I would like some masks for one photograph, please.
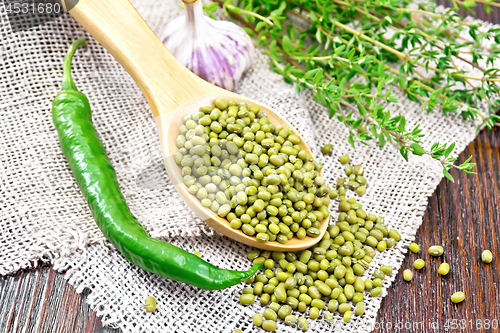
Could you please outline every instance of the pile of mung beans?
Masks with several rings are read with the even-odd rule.
[[[202,106],[199,113],[185,116],[176,141],[179,150],[174,157],[176,162],[182,169],[183,180],[191,194],[197,197],[203,206],[207,207],[220,216],[225,217],[232,228],[239,229],[248,236],[255,236],[259,242],[275,241],[285,243],[294,236],[300,239],[320,236],[320,222],[329,216],[330,188],[320,174],[322,165],[300,147],[301,139],[290,129],[273,125],[256,104],[250,107],[245,103],[216,99],[213,106]]]
[[[248,254],[248,259],[254,263],[262,263],[265,267],[264,271],[245,281],[252,286],[244,287],[240,300],[241,304],[250,305],[260,296],[260,303],[266,307],[262,313],[258,313],[253,316],[253,323],[267,331],[275,331],[278,317],[284,320],[285,324],[305,330],[309,327],[308,319],[303,315],[307,312],[310,319],[316,319],[321,316],[331,323],[335,311],[343,315],[343,321],[349,322],[354,314],[360,316],[365,313],[365,305],[363,301],[366,296],[377,297],[382,293],[381,287],[385,276],[392,273],[392,266],[380,266],[373,274],[373,279],[361,279],[378,251],[384,251],[400,240],[401,236],[395,229],[390,230],[385,226],[383,218],[365,212],[355,198],[348,199],[340,195],[338,222],[329,226],[328,230],[318,244],[308,249],[292,253],[274,252],[254,250]]]

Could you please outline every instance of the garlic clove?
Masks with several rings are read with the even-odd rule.
[[[251,66],[254,52],[254,46],[249,36],[242,28],[231,22],[214,20],[204,15],[201,0],[190,3],[185,2],[186,15],[176,18],[167,25],[162,36],[162,41],[167,48],[176,58],[180,62],[199,76],[216,85],[232,91],[244,72]]]

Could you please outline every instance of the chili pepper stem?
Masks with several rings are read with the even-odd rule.
[[[71,65],[73,56],[75,52],[79,46],[85,47],[87,46],[85,38],[79,38],[72,43],[68,52],[64,59],[63,74],[62,84],[61,91],[78,91],[72,77],[71,70]]]

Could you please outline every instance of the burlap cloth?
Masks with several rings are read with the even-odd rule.
[[[92,105],[94,122],[117,173],[120,184],[131,210],[151,235],[173,243],[191,252],[198,251],[211,263],[225,268],[240,269],[250,267],[245,255],[249,248],[216,234],[192,213],[176,193],[161,163],[160,145],[153,116],[142,93],[123,68],[69,15],[28,31],[11,34],[4,8],[0,1],[0,274],[8,274],[49,260],[57,270],[65,271],[70,283],[80,292],[85,288],[92,290],[88,300],[105,325],[115,326],[127,332],[230,332],[239,327],[245,332],[261,331],[251,325],[251,316],[262,309],[258,302],[247,308],[238,303],[242,284],[222,291],[205,291],[150,274],[133,266],[106,241],[94,222],[62,154],[51,118],[51,101],[61,86],[62,60],[71,42],[78,37],[88,38],[88,49],[79,49],[73,63],[73,75],[78,88],[87,95]],[[268,104],[287,118],[304,136],[323,165],[326,178],[331,182],[343,173],[337,157],[348,153],[354,162],[364,164],[369,185],[366,193],[360,200],[366,210],[385,217],[388,225],[401,231],[402,239],[395,247],[375,257],[367,276],[382,263],[392,265],[396,271],[385,280],[382,296],[366,299],[366,314],[361,317],[355,316],[349,325],[337,323],[336,332],[353,330],[354,325],[369,324],[355,328],[359,332],[369,332],[375,322],[380,303],[400,267],[407,249],[422,221],[428,198],[442,178],[441,165],[429,158],[411,157],[409,162],[405,162],[394,145],[389,144],[384,148],[358,145],[356,151],[347,144],[345,127],[336,120],[329,120],[326,109],[313,102],[308,92],[297,97],[292,86],[284,83],[281,77],[271,71],[266,56],[257,53],[252,67],[238,85],[237,92]],[[419,123],[426,134],[425,143],[456,141],[456,153],[462,151],[475,136],[475,125],[454,114],[446,118],[438,111],[428,115],[416,104],[400,96],[400,103],[392,106],[393,113],[405,114],[409,128]],[[171,18],[182,13],[177,1],[149,1],[133,3],[157,35]],[[158,310],[151,314],[144,311],[143,302],[149,294],[158,299]],[[318,148],[327,143],[334,143],[334,155],[323,157]],[[323,321],[313,321],[313,331],[334,329]],[[295,331],[280,322],[279,331]]]

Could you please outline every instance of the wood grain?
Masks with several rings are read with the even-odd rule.
[[[463,161],[472,154],[477,165],[477,176],[451,171],[456,183],[442,181],[429,201],[426,215],[416,237],[416,242],[422,248],[419,254],[409,253],[403,263],[402,270],[407,268],[413,271],[414,277],[410,283],[403,281],[401,270],[382,303],[378,321],[380,325],[399,322],[414,328],[424,324],[424,329],[412,331],[423,332],[496,332],[500,330],[484,327],[485,320],[496,320],[500,328],[500,277],[498,267],[500,267],[500,222],[499,201],[500,176],[498,172],[498,166],[500,162],[500,131],[498,127],[491,131],[482,131],[474,142],[460,156],[459,160]],[[437,258],[431,257],[426,253],[430,245],[442,245],[445,250],[444,256]],[[454,291],[463,291],[466,295],[465,302],[455,305],[449,299]],[[495,254],[492,264],[484,264],[481,260],[481,252],[485,249],[489,249]],[[453,319],[467,321],[466,329],[446,329],[445,324],[453,325]],[[445,278],[438,274],[439,264],[444,261],[450,264],[450,272]],[[413,269],[413,261],[419,258],[426,260],[426,267],[420,271]],[[375,332],[391,332],[396,331],[385,326]],[[432,329],[431,324],[436,323],[440,328]],[[413,330],[400,330],[404,332]]]
[[[374,332],[500,332],[500,273],[500,222],[499,199],[500,177],[499,171],[500,159],[500,128],[489,131],[482,131],[459,157],[461,163],[472,154],[477,165],[477,175],[468,175],[455,171],[451,171],[456,183],[442,180],[430,200],[423,223],[417,233],[416,242],[422,247],[419,254],[408,254],[396,279],[382,303],[378,316],[379,328]],[[480,7],[475,9],[475,17],[491,22],[500,23],[500,8],[494,8],[493,13],[488,14]],[[431,258],[425,253],[430,245],[441,245],[446,249],[442,258]],[[450,295],[456,291],[463,291],[466,295],[466,301],[455,306],[450,300]],[[480,258],[483,249],[490,249],[494,254],[494,261],[490,264],[483,264]],[[450,264],[450,273],[442,278],[437,272],[439,265],[443,260]],[[426,262],[426,267],[417,273],[413,268],[413,261],[422,257]],[[412,282],[406,283],[402,278],[402,271],[407,268],[413,270],[414,276]],[[497,328],[485,327],[486,320],[499,322]],[[401,330],[390,328],[389,322],[393,326],[397,323],[409,325]],[[451,1],[437,0],[439,4],[451,6]],[[467,323],[462,330],[462,323]],[[454,319],[458,327],[454,326]]]
[[[102,327],[101,322],[85,301],[89,291],[85,290],[82,294],[77,294],[74,288],[67,283],[62,274],[57,273],[47,265],[40,265],[34,270],[22,270],[11,276],[0,276],[0,332],[46,333],[50,332],[59,333],[73,332],[86,333],[118,333],[119,330]]]
[[[477,165],[477,175],[467,175],[452,171],[456,184],[443,180],[430,200],[422,227],[417,231],[416,241],[423,251],[418,255],[409,253],[403,264],[403,268],[411,268],[414,260],[421,257],[426,260],[426,266],[421,272],[415,272],[413,281],[409,283],[404,282],[400,273],[382,303],[378,320],[380,326],[374,332],[461,332],[499,332],[499,329],[485,328],[485,319],[500,320],[500,224],[499,199],[500,177],[499,171],[500,159],[500,128],[489,131],[482,131],[474,142],[460,156],[459,160],[463,161],[472,154]],[[66,281],[62,275],[55,272],[47,266],[40,266],[32,270],[23,270],[11,276],[0,276],[0,332],[48,332],[119,333],[117,329],[103,328],[100,321],[85,302],[88,290],[79,295]],[[428,245],[443,244],[445,251],[443,258],[429,258],[425,253]],[[488,21],[500,23],[500,8],[495,8],[493,13],[488,15],[481,9],[476,9],[476,17]],[[454,306],[448,298],[456,290],[464,291],[467,297],[463,303]],[[494,260],[489,266],[480,262],[480,255],[483,249],[489,249],[496,255]],[[451,265],[449,276],[440,277],[437,272],[439,263],[444,260]],[[451,327],[453,319],[464,320],[467,324],[465,329]],[[394,326],[398,323],[410,325],[399,329]],[[443,0],[438,0],[439,4],[450,4]],[[450,328],[445,327],[447,320]]]

